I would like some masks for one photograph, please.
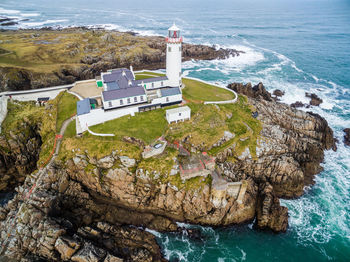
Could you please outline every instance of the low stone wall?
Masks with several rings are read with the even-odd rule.
[[[1,96],[0,99],[0,135],[1,133],[1,127],[2,123],[6,117],[7,113],[7,109],[8,97],[4,96]]]

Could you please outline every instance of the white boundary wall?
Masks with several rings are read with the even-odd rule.
[[[135,116],[133,115],[138,112],[138,106],[134,106],[136,107],[121,108],[113,110],[105,111],[104,110],[100,108],[91,110],[90,113],[82,115],[76,116],[79,120],[80,125],[80,129],[76,128],[82,132],[87,131],[89,126],[100,124],[104,122],[118,118],[127,115]]]
[[[2,123],[6,117],[7,113],[7,108],[8,98],[5,96],[1,96],[0,99],[0,135],[1,133],[1,127]]]
[[[35,89],[19,91],[9,91],[0,93],[0,96],[11,96],[13,100],[26,101],[36,101],[40,97],[49,97],[50,99],[54,99],[60,92],[68,89],[72,87],[74,85],[72,84],[68,85],[56,86],[53,87],[36,89]]]

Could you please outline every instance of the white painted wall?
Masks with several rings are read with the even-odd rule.
[[[141,84],[144,87],[148,90],[156,89],[159,88],[167,86],[170,86],[170,81],[168,80],[164,80],[162,81],[158,81],[145,83]]]
[[[181,76],[182,66],[181,68],[182,58],[182,46],[181,42],[173,43],[169,43],[168,41],[167,45],[166,58],[166,74],[169,80],[169,86],[173,87],[180,86]]]
[[[7,109],[8,97],[4,96],[1,96],[0,99],[0,135],[1,133],[1,127],[2,123],[6,117],[7,113]]]
[[[138,113],[138,106],[133,107],[123,108],[119,109],[106,111],[100,108],[91,110],[90,113],[82,115],[77,116],[78,121],[77,124],[79,123],[81,127],[76,129],[81,131],[79,132],[83,132],[85,131],[91,126],[103,123],[104,122],[111,120],[127,115],[134,115],[137,111]]]
[[[116,108],[120,107],[133,105],[147,102],[147,98],[146,95],[143,95],[139,96],[134,96],[129,98],[130,99],[130,103],[128,103],[128,98],[118,99],[109,101],[104,101],[102,95],[102,100],[104,108],[107,109]],[[135,99],[136,97],[136,101],[135,103]],[[122,104],[121,102],[122,99]],[[142,101],[141,99],[142,97]]]
[[[166,112],[166,118],[168,122],[169,123],[176,122],[180,121],[189,120],[191,115],[191,110],[185,110],[187,111],[177,112]]]
[[[165,104],[178,102],[182,101],[182,94],[178,94],[178,95],[169,96],[165,97],[161,97],[159,98],[153,99],[151,103],[154,104]]]

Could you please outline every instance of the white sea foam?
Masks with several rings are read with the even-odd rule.
[[[69,21],[66,19],[59,19],[57,20],[48,20],[40,22],[25,22],[20,24],[20,27],[31,28],[47,25],[57,24],[60,23]]]
[[[21,12],[17,10],[7,9],[3,9],[5,8],[0,7],[0,14],[5,15],[9,15],[7,14],[13,15],[20,14]]]
[[[162,236],[161,233],[160,233],[157,231],[150,229],[147,228],[144,230],[154,235],[155,236],[160,238]]]
[[[40,16],[40,13],[22,13],[21,16],[24,17],[35,17]]]

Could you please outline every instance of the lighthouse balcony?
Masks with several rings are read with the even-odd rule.
[[[183,42],[183,38],[182,37],[176,38],[166,37],[166,42],[169,43],[182,43]]]

